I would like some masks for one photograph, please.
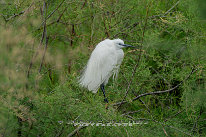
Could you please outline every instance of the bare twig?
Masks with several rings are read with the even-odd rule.
[[[140,98],[141,97],[149,95],[160,94],[169,92],[175,90],[177,88],[185,81],[195,72],[198,70],[193,68],[189,75],[182,81],[177,85],[174,87],[170,89],[162,91],[158,91],[147,93],[142,94],[134,98],[133,97],[133,101],[134,101]],[[126,103],[128,101],[123,101],[121,102],[119,102],[111,105],[115,106]]]
[[[183,82],[180,83],[174,87],[170,89],[162,91],[151,92],[142,94],[134,98],[133,101],[139,99],[141,97],[149,95],[159,94],[169,92],[174,90],[179,87],[182,83]]]
[[[140,102],[144,105],[147,110],[147,111],[151,116],[153,119],[153,114],[152,116],[151,112],[149,108],[143,100],[139,99]]]
[[[129,115],[123,115],[121,116],[127,117],[134,120],[136,119]]]
[[[142,109],[135,111],[130,111],[126,113],[121,114],[123,115],[133,114],[141,111],[142,111]]]
[[[193,125],[193,129],[192,127],[191,131],[192,133],[195,129],[196,127],[197,129],[197,124],[200,117],[203,112],[203,109],[201,107],[199,114],[199,115],[196,119]]]
[[[163,126],[163,130],[166,136],[168,137],[168,135],[164,127]]]
[[[153,121],[160,124],[168,127],[176,130],[189,136],[193,136],[192,135],[179,129],[179,128],[174,127],[163,123],[155,120],[151,120]]]
[[[168,17],[166,15],[171,12],[172,8],[173,9],[179,4],[180,0],[178,1],[167,11],[163,14],[157,15],[153,15],[149,17],[148,18],[148,19],[152,19],[160,17]],[[121,29],[121,33],[122,33],[129,29],[131,30],[132,29],[136,27],[140,22],[136,22],[132,24],[122,30]],[[113,34],[113,38],[117,37],[120,33],[119,31],[118,34],[117,32],[114,36]]]
[[[152,68],[158,75],[160,77],[169,85],[170,88],[171,86],[172,85],[168,82],[169,81],[165,79],[156,69]]]
[[[163,14],[163,16],[167,15],[171,10],[179,4],[180,0],[176,2],[168,11]]]
[[[75,133],[76,135],[76,131],[77,132],[81,129],[85,128],[85,126],[80,126],[77,128],[68,135],[67,137],[70,137],[74,135]]]
[[[67,6],[63,11],[58,18],[56,22],[59,22],[64,13],[67,9]]]
[[[33,2],[32,2],[27,9],[20,12],[16,14],[15,12],[12,16],[11,16],[8,18],[5,17],[9,15],[6,15],[0,14],[4,19],[7,23],[8,21],[23,14],[33,5]]]
[[[142,54],[142,47],[144,39],[144,36],[147,24],[149,9],[149,5],[148,5],[146,13],[145,24],[143,30],[141,43],[139,56],[137,62],[135,66],[130,80],[126,91],[125,94],[124,98],[122,99],[122,103],[119,104],[118,108],[120,108],[122,104],[125,100],[129,91],[130,87],[132,83],[132,81],[136,72],[138,66],[139,66]]]
[[[127,134],[127,137],[129,137],[129,135],[127,130],[124,126],[124,128]]]
[[[44,38],[46,39],[45,44],[44,52],[43,55],[40,66],[39,71],[40,73],[42,68],[42,67],[45,56],[45,54],[47,49],[48,41],[47,33],[46,22],[47,10],[47,6],[45,0],[44,3],[45,7],[44,5],[45,9],[44,18],[44,30],[43,30],[41,43],[42,43]]]
[[[180,0],[178,1],[168,10],[163,14],[158,15],[154,15],[150,17],[152,19],[158,17],[166,17],[167,14],[171,12],[172,8],[173,9],[179,4]]]
[[[175,114],[164,120],[164,122],[168,121],[169,119],[174,117],[178,115],[184,111],[182,110],[180,111],[179,111]]]
[[[64,128],[63,126],[56,134],[55,137],[59,137],[63,134]]]
[[[109,31],[107,27],[105,16],[105,14],[103,14],[103,18],[102,16],[104,25],[105,32],[104,32],[106,35],[108,39],[110,36]]]
[[[44,24],[45,24],[46,20],[50,18],[61,6],[65,1],[66,0],[63,0],[56,8],[56,9],[51,12],[45,19],[41,24],[39,28]]]
[[[169,125],[155,120],[153,119],[146,119],[144,118],[139,120],[151,121],[152,123],[152,121],[163,126],[163,125],[167,127],[171,128],[180,132],[189,136],[193,136],[191,134],[181,130],[179,128],[172,126]],[[134,120],[138,120],[140,119],[136,119]]]
[[[49,37],[46,37],[46,39],[44,51],[41,62],[39,70],[40,73],[41,71],[44,60],[46,52],[48,45],[48,41]]]
[[[143,96],[150,95],[159,94],[168,92],[172,91],[177,88],[185,81],[196,71],[198,70],[196,69],[192,69],[191,73],[184,79],[186,80],[184,80],[174,87],[170,89],[162,91],[159,91],[147,93],[142,94],[134,98],[133,101],[138,99]]]
[[[127,101],[122,101],[120,102],[118,102],[110,105],[114,106],[118,106],[118,105],[127,103]]]
[[[7,21],[11,20],[11,19],[21,15],[24,13],[25,13],[25,11],[21,11],[21,12],[17,14],[15,13],[11,16],[8,18],[4,20]]]
[[[82,10],[84,8],[87,2],[87,0],[85,0],[81,8]]]
[[[39,46],[38,47],[37,51],[32,58],[30,62],[29,67],[27,73],[27,77],[28,79],[30,75],[30,71],[33,65],[33,63],[35,60],[39,52],[39,49],[41,46],[45,37],[46,31],[46,21],[44,24],[44,29],[42,33],[42,35]],[[42,20],[43,18],[43,14],[45,11],[45,18],[46,16],[46,2],[44,1],[43,7],[43,11],[41,12],[42,16]]]

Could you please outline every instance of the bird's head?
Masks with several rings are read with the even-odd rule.
[[[114,39],[113,42],[116,47],[121,49],[127,47],[135,47],[127,44],[124,44],[124,41],[120,39]]]

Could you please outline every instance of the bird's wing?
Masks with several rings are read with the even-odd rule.
[[[109,79],[114,72],[114,70],[118,64],[117,65],[118,61],[118,58],[116,57],[118,57],[116,53],[116,52],[117,51],[112,48],[101,48],[101,51],[104,51],[100,53],[102,54],[98,54],[98,66],[100,71],[99,75],[100,81],[106,85]]]
[[[112,74],[114,72],[112,72],[115,67],[117,64],[117,54],[115,54],[115,51],[111,48],[109,48],[105,46],[97,45],[93,52],[92,53],[89,60],[87,64],[87,66],[82,76],[81,75],[80,83],[81,85],[96,93],[99,87],[102,83],[107,84],[109,78]]]
[[[116,80],[118,76],[120,66],[122,62],[124,55],[124,53],[122,49],[121,49],[116,52],[117,56],[116,54],[117,58],[117,64],[113,71],[114,72],[113,76],[114,77],[112,78]]]

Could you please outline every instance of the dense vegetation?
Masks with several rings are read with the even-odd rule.
[[[205,72],[206,62],[206,17],[204,13],[206,8],[204,0],[106,0],[99,1],[91,0],[62,0],[58,1],[52,0],[0,0],[0,7],[0,122],[0,136],[119,136],[206,136],[206,95],[205,88],[206,76]],[[125,57],[120,68],[119,76],[117,81],[110,80],[105,90],[109,100],[108,109],[105,109],[104,99],[101,90],[96,95],[78,86],[78,79],[95,45],[107,38],[111,39],[118,38],[123,39],[125,43],[140,47],[136,49],[124,49]],[[111,122],[113,126],[96,126],[76,125],[71,122],[86,122],[107,124]],[[134,123],[132,126],[114,125],[116,123]],[[157,90],[166,92],[158,94]],[[120,106],[117,102],[123,102]]]

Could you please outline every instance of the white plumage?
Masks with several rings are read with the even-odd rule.
[[[126,44],[120,39],[113,39],[115,40],[106,39],[98,44],[93,51],[87,64],[83,73],[80,78],[79,82],[81,86],[86,88],[94,93],[96,93],[98,90],[101,84],[107,85],[109,79],[113,74],[113,78],[117,78],[117,76],[119,68],[124,56],[124,53],[122,49]]]

